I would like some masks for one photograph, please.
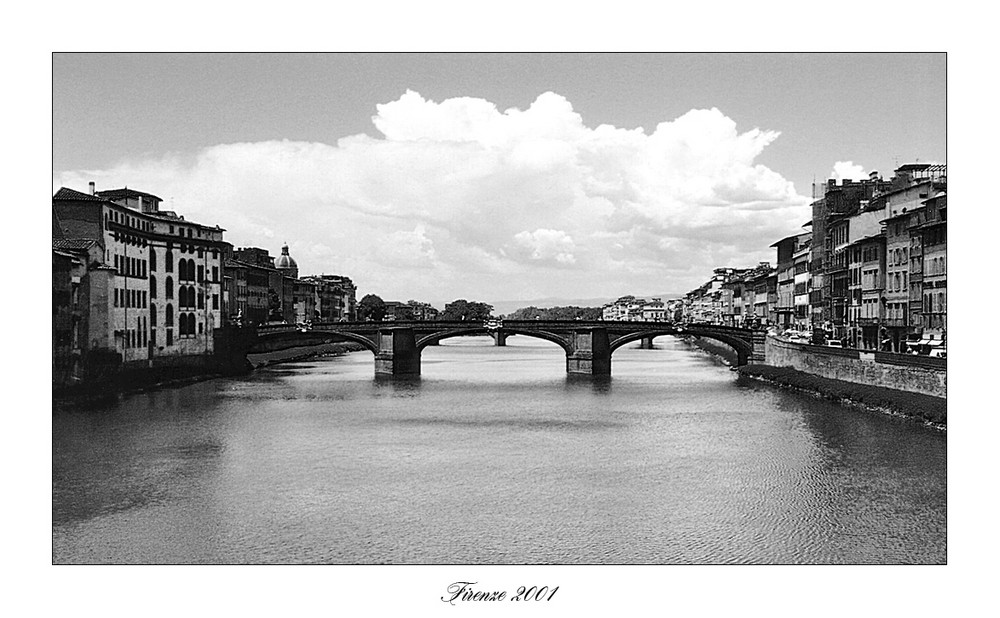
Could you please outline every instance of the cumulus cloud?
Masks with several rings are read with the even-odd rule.
[[[847,179],[857,181],[866,178],[868,174],[864,171],[864,167],[853,163],[853,161],[837,161],[834,166],[829,178],[839,181]]]
[[[303,273],[336,272],[353,277],[362,293],[375,292],[388,299],[419,298],[438,302],[460,297],[488,300],[550,296],[611,296],[632,291],[687,291],[705,280],[715,266],[742,265],[773,257],[767,245],[795,230],[808,216],[807,199],[797,194],[790,182],[755,160],[780,135],[776,130],[742,130],[719,109],[695,110],[658,124],[651,132],[603,125],[591,129],[563,96],[548,91],[525,108],[501,110],[487,100],[465,97],[433,102],[410,90],[397,100],[377,105],[372,121],[383,137],[349,136],[334,143],[275,141],[215,145],[197,152],[128,162],[107,170],[67,171],[56,174],[54,184],[83,190],[90,179],[103,189],[126,185],[164,197],[165,205],[192,220],[227,228],[226,239],[238,246],[264,246],[277,252],[276,239],[286,239]],[[863,170],[849,162],[838,162],[834,172],[861,179]]]
[[[522,231],[514,236],[515,243],[520,247],[527,250],[531,260],[546,261],[552,261],[558,264],[568,265],[577,262],[572,252],[575,246],[571,237],[561,230],[538,229],[532,232]]]

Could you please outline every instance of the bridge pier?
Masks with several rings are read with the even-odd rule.
[[[750,336],[752,344],[753,351],[748,357],[748,362],[759,363],[764,363],[766,360],[766,356],[765,352],[766,348],[766,344],[767,332],[763,330],[754,330]]]
[[[646,350],[650,350],[654,349],[653,342],[654,337],[645,337],[641,339],[640,345],[640,349]]]
[[[572,352],[567,354],[567,373],[582,375],[611,375],[611,349],[608,334],[606,328],[593,328],[595,329],[577,330],[572,333]]]
[[[377,334],[378,350],[375,356],[375,375],[398,376],[411,376],[420,375],[420,352],[417,347],[413,328],[380,329]]]
[[[491,335],[494,340],[497,347],[505,347],[507,338],[511,335],[500,330],[497,330],[491,333]]]

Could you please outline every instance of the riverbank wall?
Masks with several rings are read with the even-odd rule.
[[[788,342],[769,336],[766,345],[766,364],[751,364],[736,368],[738,356],[730,347],[706,338],[684,337],[689,344],[712,354],[738,370],[741,380],[756,380],[867,410],[915,421],[942,431],[947,426],[946,363],[943,359],[848,350]]]
[[[946,360],[919,356],[827,347],[795,343],[768,336],[765,349],[766,365],[774,367],[787,367],[818,377],[855,384],[921,394],[946,399],[947,383]]]
[[[270,352],[258,354],[248,354],[247,358],[255,369],[261,367],[283,363],[301,361],[320,356],[337,356],[356,351],[363,351],[365,348],[359,344],[350,342],[336,342],[312,346],[306,346],[291,348],[275,352]]]
[[[734,348],[713,339],[686,335],[680,337],[690,345],[716,356],[730,366],[736,366],[738,363],[738,356]]]
[[[908,419],[941,430],[945,429],[947,424],[947,404],[946,399],[924,394],[826,378],[787,367],[775,367],[770,365],[750,364],[738,368],[741,380],[750,379],[762,381],[781,387],[806,393],[843,404],[860,407],[866,410]]]

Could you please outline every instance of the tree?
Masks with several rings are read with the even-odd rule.
[[[535,319],[537,317],[544,320],[586,320],[590,321],[602,319],[602,309],[595,307],[560,306],[549,308],[540,308],[533,306],[528,307],[521,308],[512,313],[507,316],[508,319],[517,320]]]
[[[379,296],[372,294],[368,294],[359,301],[357,307],[357,313],[359,321],[382,321],[385,316],[385,303]]]
[[[459,299],[447,304],[444,309],[438,316],[438,320],[453,321],[482,321],[490,318],[493,311],[493,306],[485,303],[470,301],[463,299]]]
[[[283,319],[280,295],[272,288],[268,288],[268,300],[269,310],[268,319],[271,321],[282,321]]]
[[[414,307],[410,305],[398,305],[395,310],[395,319],[402,321],[409,321],[414,320]]]

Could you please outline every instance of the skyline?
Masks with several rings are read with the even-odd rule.
[[[55,54],[53,61],[53,185],[83,190],[92,179],[101,190],[124,186],[152,193],[190,220],[227,228],[226,239],[236,246],[261,246],[277,255],[286,241],[304,273],[337,273],[351,277],[363,294],[440,304],[460,297],[483,301],[616,297],[624,294],[683,293],[700,285],[715,268],[775,260],[769,244],[797,231],[810,218],[811,184],[832,177],[860,178],[875,169],[888,178],[897,165],[916,161],[945,162],[945,54],[914,54],[111,54]]]

